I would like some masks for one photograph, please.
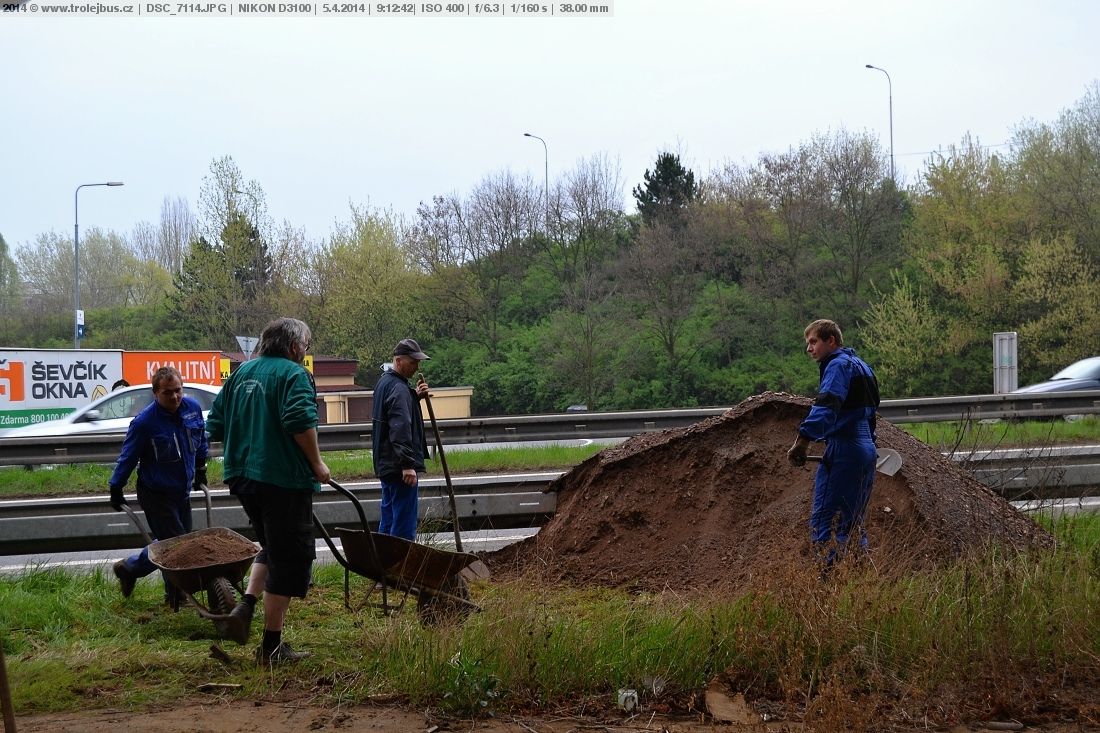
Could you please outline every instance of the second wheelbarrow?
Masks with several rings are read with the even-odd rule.
[[[410,594],[416,596],[418,613],[424,623],[433,623],[449,618],[462,617],[481,608],[470,600],[467,580],[488,577],[490,571],[476,555],[463,552],[453,552],[370,530],[362,504],[354,494],[336,482],[330,480],[329,485],[352,502],[358,514],[361,528],[335,527],[343,552],[339,549],[319,519],[314,515],[315,524],[336,559],[345,569],[345,607],[350,608],[349,573],[353,572],[374,581],[376,585],[370,590],[381,589],[383,602],[377,605],[384,613],[389,614],[401,609]],[[404,593],[398,605],[390,605],[387,593],[390,588]]]

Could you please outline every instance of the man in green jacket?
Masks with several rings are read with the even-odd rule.
[[[292,597],[304,598],[310,585],[315,549],[312,527],[312,496],[332,477],[320,454],[317,435],[318,417],[314,382],[302,362],[312,342],[308,325],[294,318],[279,318],[264,326],[258,346],[259,357],[242,364],[224,384],[211,409],[206,424],[210,440],[223,442],[223,477],[249,517],[262,549],[254,561],[244,599],[233,609],[228,629],[230,637],[242,644],[246,643],[255,606],[262,592],[265,634],[255,656],[261,665],[297,661],[309,653],[295,651],[281,639],[283,626]]]

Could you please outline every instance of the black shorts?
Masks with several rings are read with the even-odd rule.
[[[290,489],[238,477],[229,482],[230,492],[237,496],[253,527],[263,551],[258,558],[262,563],[265,559],[269,569],[264,591],[279,595],[304,598],[310,585],[312,562],[316,556],[312,516],[313,491],[308,490]]]

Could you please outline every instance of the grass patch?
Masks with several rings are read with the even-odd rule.
[[[1032,447],[1065,444],[1094,444],[1100,432],[1100,416],[1089,415],[1075,421],[1056,420],[1038,421],[1022,421],[1004,420],[986,423],[973,421],[965,422],[935,422],[898,424],[900,428],[930,446],[942,451],[966,451],[984,448]]]
[[[1100,517],[1079,516],[1054,521],[1058,550],[1023,555],[995,549],[935,572],[896,577],[870,569],[843,566],[830,583],[820,583],[813,572],[772,580],[767,588],[723,601],[685,599],[674,595],[635,595],[603,588],[547,587],[533,580],[477,584],[472,593],[484,610],[460,625],[423,628],[411,610],[385,619],[371,609],[345,610],[340,566],[318,566],[311,596],[292,605],[287,628],[288,641],[316,655],[295,666],[262,671],[251,662],[259,618],[249,647],[222,643],[234,662],[228,665],[209,657],[214,627],[187,608],[174,615],[162,606],[159,580],[143,579],[130,599],[122,600],[112,577],[36,568],[0,580],[0,626],[16,709],[21,714],[108,705],[136,708],[193,694],[205,682],[237,683],[241,698],[254,699],[296,692],[333,705],[365,702],[380,694],[459,713],[557,707],[588,698],[608,705],[620,687],[639,689],[643,705],[689,709],[708,680],[720,673],[751,699],[768,698],[799,712],[814,729],[871,729],[884,718],[928,719],[931,723],[1006,717],[1037,721],[1049,712],[1049,685],[1063,691],[1095,684],[1100,649]],[[352,576],[353,602],[361,601],[370,581]]]

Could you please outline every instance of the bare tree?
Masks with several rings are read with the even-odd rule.
[[[459,322],[466,318],[476,325],[475,331],[465,333],[466,337],[484,344],[492,354],[496,354],[500,339],[501,310],[507,290],[524,270],[529,241],[539,222],[540,196],[529,179],[520,180],[507,171],[484,178],[463,201],[454,195],[434,197],[430,205],[422,203],[417,212],[417,222],[409,231],[406,239],[417,264],[434,275],[435,295],[446,302]]]
[[[875,140],[866,134],[855,135],[842,131],[831,137],[820,136],[813,141],[813,149],[823,180],[827,184],[825,201],[815,228],[817,237],[827,250],[838,293],[837,304],[849,312],[858,312],[864,304],[862,294],[869,284],[869,274],[877,267],[884,273],[900,258],[900,235],[904,204],[889,176],[888,160]]]
[[[634,246],[626,254],[622,262],[623,287],[625,296],[633,303],[641,327],[655,338],[666,358],[668,371],[674,374],[679,368],[687,350],[685,325],[699,294],[702,279],[702,270],[697,250],[692,246],[693,235],[690,226],[681,226],[681,221],[665,222],[656,219],[653,224],[643,227]]]
[[[270,238],[272,228],[268,220],[265,193],[256,180],[246,180],[231,156],[225,156],[212,161],[209,174],[203,178],[199,196],[199,217],[197,234],[212,242],[217,241],[238,212],[245,214],[264,239]]]
[[[150,258],[157,262],[170,273],[176,273],[180,271],[189,244],[197,228],[197,223],[186,199],[181,197],[171,198],[165,197],[162,203],[158,235],[158,246],[156,255]]]
[[[130,251],[124,238],[113,232],[104,233],[96,228],[90,228],[82,235],[80,243],[81,293],[81,305],[87,309],[133,304],[132,293],[128,283],[137,279],[142,265]],[[74,254],[72,241],[54,232],[39,235],[34,244],[19,249],[17,259],[28,294],[38,308],[55,312],[64,312],[71,309],[73,302]]]

